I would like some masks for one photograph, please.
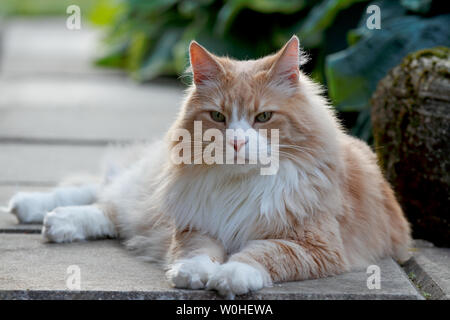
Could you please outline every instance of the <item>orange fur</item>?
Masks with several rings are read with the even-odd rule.
[[[384,256],[390,255],[401,260],[406,259],[410,238],[409,226],[396,200],[392,190],[382,175],[373,153],[365,143],[347,135],[341,127],[332,110],[321,95],[321,90],[304,74],[299,72],[297,77],[287,76],[290,87],[283,89],[283,83],[272,84],[273,70],[279,62],[286,47],[277,54],[257,60],[241,61],[209,55],[207,59],[212,59],[221,69],[209,83],[204,83],[206,77],[198,75],[203,81],[191,87],[181,113],[171,130],[182,127],[193,133],[193,120],[203,120],[204,129],[215,128],[224,131],[227,124],[214,122],[208,114],[211,105],[216,106],[227,118],[231,117],[233,106],[238,106],[239,116],[250,119],[269,107],[274,114],[273,119],[267,123],[253,123],[254,128],[280,129],[280,145],[298,146],[299,148],[280,147],[280,158],[297,164],[308,178],[320,197],[320,205],[311,209],[308,216],[299,215],[291,207],[286,212],[286,223],[279,221],[270,226],[262,219],[257,219],[248,242],[237,252],[232,252],[227,261],[239,261],[261,268],[269,273],[272,281],[282,281],[308,279],[338,274],[364,265]],[[329,183],[323,190],[313,171],[318,168]],[[190,240],[185,256],[205,245],[207,240],[197,242],[198,248]],[[187,238],[174,237],[175,247],[180,248]],[[188,168],[173,168],[175,176],[183,176]],[[216,260],[216,246],[208,253]],[[210,241],[216,243],[214,236],[210,234]],[[246,179],[245,174],[235,179]],[[200,170],[210,170],[205,165]],[[177,256],[184,255],[177,250]],[[196,47],[194,51],[203,50]]]

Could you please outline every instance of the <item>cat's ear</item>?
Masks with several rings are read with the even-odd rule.
[[[203,47],[196,42],[192,41],[189,48],[190,62],[193,74],[193,80],[196,85],[201,85],[208,81],[212,81],[216,79],[220,75],[224,73],[224,70],[220,63],[216,60],[212,54],[210,53]]]
[[[277,57],[270,71],[270,75],[271,79],[278,81],[287,81],[293,84],[298,83],[299,77],[300,52],[299,41],[298,37],[294,35],[277,54]]]

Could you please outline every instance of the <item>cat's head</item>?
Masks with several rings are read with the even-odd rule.
[[[175,154],[190,152],[192,161],[197,157],[197,164],[205,164],[199,157],[205,156],[205,150],[212,140],[223,146],[224,158],[231,156],[237,163],[248,162],[252,157],[260,160],[258,152],[282,159],[298,160],[313,157],[315,149],[319,148],[321,139],[324,138],[321,132],[326,127],[320,122],[333,123],[332,115],[328,110],[326,101],[320,96],[320,88],[311,81],[298,69],[304,58],[299,46],[299,40],[295,35],[275,54],[256,60],[237,61],[226,57],[215,56],[193,40],[189,46],[190,64],[193,80],[178,120],[172,129],[182,129],[189,133],[190,137],[183,137],[186,143],[191,141],[190,150],[181,151],[179,142]],[[172,141],[176,145],[183,134],[177,133]],[[223,139],[218,139],[215,135],[218,131],[222,133]],[[209,128],[214,133],[204,135]],[[237,130],[233,136],[229,129]],[[196,134],[196,130],[201,130],[201,134]],[[274,139],[277,134],[279,139]],[[197,146],[196,152],[193,145]]]

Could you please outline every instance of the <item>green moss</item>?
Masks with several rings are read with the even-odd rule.
[[[412,61],[417,60],[421,58],[428,57],[436,57],[443,60],[450,60],[450,48],[442,46],[438,46],[440,47],[429,48],[417,51],[410,54],[406,56],[403,60],[400,65],[403,70],[410,70]],[[450,72],[446,67],[441,69],[437,70],[438,74],[446,78],[450,78]],[[409,93],[413,94],[415,91],[412,83],[410,77],[408,77],[405,82]],[[421,79],[427,77],[430,71],[429,69],[424,69],[419,76]],[[432,61],[432,69],[434,70],[436,66],[436,61]],[[398,78],[394,78],[394,83],[397,84]],[[402,75],[409,74],[409,72],[402,72]]]
[[[442,59],[449,59],[450,57],[450,49],[449,47],[441,46],[437,46],[439,47],[428,48],[414,52],[410,54],[404,59],[402,64],[408,64],[413,60],[415,60],[424,57],[430,57],[434,56],[439,58]]]
[[[422,294],[425,298],[426,299],[428,300],[431,299],[432,296],[430,296],[432,295],[424,291],[422,291]]]
[[[417,277],[415,274],[416,273],[411,272],[407,274],[409,275],[408,276],[410,280],[414,281]]]

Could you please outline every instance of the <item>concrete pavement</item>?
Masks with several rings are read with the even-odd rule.
[[[158,265],[142,262],[130,254],[115,240],[108,240],[63,244],[54,244],[44,243],[40,235],[0,234],[0,249],[2,262],[0,266],[0,298],[15,299],[19,298],[58,299],[62,298],[81,299],[212,299],[218,298],[215,293],[201,290],[180,290],[171,288],[165,279],[163,270]],[[381,270],[381,289],[368,289],[366,269],[359,271],[323,279],[277,284],[270,288],[266,288],[261,291],[241,298],[262,299],[420,299],[421,297],[398,265],[390,259],[385,259],[378,264]],[[73,271],[68,267],[76,265],[80,271],[80,290],[70,291],[66,282]]]

